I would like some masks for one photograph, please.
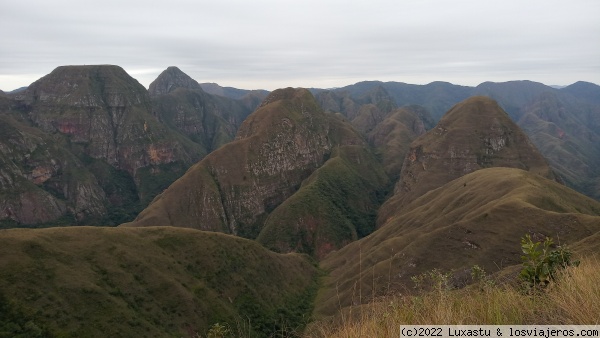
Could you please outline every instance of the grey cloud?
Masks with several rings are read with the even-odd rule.
[[[0,89],[9,90],[27,84],[33,74],[44,75],[59,65],[105,63],[121,65],[146,86],[167,66],[176,65],[199,81],[217,82],[223,85],[273,89],[283,86],[339,86],[366,79],[374,79],[421,83],[439,80],[471,85],[488,80],[499,81],[526,79],[553,84],[567,84],[579,80],[600,83],[600,45],[597,41],[600,25],[596,17],[600,10],[600,2],[583,0],[569,2],[553,0],[516,1],[434,0],[406,1],[287,1],[275,0],[173,1],[157,3],[137,1],[60,1],[25,0],[3,4],[0,16],[0,29],[5,32],[0,39]]]

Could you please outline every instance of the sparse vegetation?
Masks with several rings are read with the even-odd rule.
[[[518,283],[503,283],[489,287],[481,288],[476,285],[459,290],[439,289],[415,295],[403,295],[399,294],[377,299],[370,304],[349,309],[335,319],[328,319],[312,324],[306,337],[390,337],[399,336],[398,327],[403,324],[429,325],[434,324],[460,325],[477,324],[503,325],[508,324],[587,324],[598,325],[600,316],[600,286],[597,282],[600,278],[600,261],[595,257],[583,258],[579,268],[569,266],[556,273],[555,277],[558,282],[541,294],[523,293]]]

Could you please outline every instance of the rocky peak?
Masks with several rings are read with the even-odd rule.
[[[399,179],[394,190],[394,195],[382,208],[380,219],[385,217],[423,194],[457,178],[477,170],[490,167],[510,167],[523,169],[550,178],[555,178],[546,161],[524,133],[510,118],[497,102],[487,97],[477,96],[460,102],[447,112],[433,129],[412,142],[404,160]]]
[[[172,65],[162,72],[149,86],[149,94],[153,97],[166,94],[178,88],[184,88],[203,91],[199,83],[183,72],[178,68]]]

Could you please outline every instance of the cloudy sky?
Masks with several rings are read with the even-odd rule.
[[[60,0],[5,0],[0,6],[0,89],[7,91],[26,86],[61,65],[90,64],[118,64],[146,87],[168,66],[176,66],[198,81],[249,89],[274,89],[282,87],[337,87],[365,80],[395,81],[422,84],[438,80],[465,85],[476,85],[484,81],[532,80],[551,85],[566,85],[581,80],[600,84],[600,0],[389,0],[294,0],[139,1],[135,0],[72,1]]]

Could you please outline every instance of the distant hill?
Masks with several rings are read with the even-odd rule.
[[[592,83],[581,81],[579,81],[571,85],[561,88],[561,92],[565,92],[570,94],[576,97],[593,103],[600,104],[600,86]]]
[[[528,233],[537,241],[549,236],[563,244],[575,245],[600,231],[600,202],[584,196],[560,184],[533,173],[516,168],[489,168],[475,171],[452,181],[415,199],[401,212],[389,217],[382,227],[369,236],[334,252],[321,261],[321,267],[330,273],[318,297],[315,314],[319,316],[333,314],[346,306],[367,303],[374,297],[394,291],[409,292],[414,285],[410,277],[435,269],[453,274],[453,282],[460,286],[468,275],[471,267],[476,264],[491,273],[521,262],[520,239]],[[594,245],[592,241],[585,245]]]
[[[204,91],[211,94],[230,98],[235,99],[241,99],[249,94],[255,94],[260,96],[265,97],[270,93],[266,90],[255,89],[257,90],[249,90],[241,89],[230,87],[223,87],[215,83],[201,83],[200,85]]]
[[[309,316],[316,287],[317,270],[304,256],[292,254],[282,255],[266,250],[258,243],[229,235],[177,228],[116,228],[73,227],[45,229],[13,229],[0,231],[0,310],[2,314],[0,321],[3,336],[24,336],[33,337],[42,332],[44,336],[95,337],[119,336],[178,337],[204,336],[212,325],[218,323],[231,329],[231,333],[265,337],[277,332],[299,330],[305,325]]]

